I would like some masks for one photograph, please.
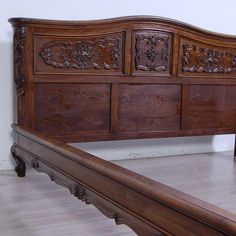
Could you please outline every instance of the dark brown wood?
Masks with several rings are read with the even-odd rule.
[[[172,43],[171,45],[172,39],[171,34],[157,31],[145,30],[135,31],[134,34],[133,44],[134,46],[134,53],[133,62],[134,66],[133,71],[133,75],[140,75],[145,74],[151,76],[156,74],[165,75],[170,75],[170,66],[172,47]]]
[[[189,235],[236,235],[235,216],[206,203],[104,161],[81,151],[67,146],[62,142],[73,142],[140,138],[171,137],[193,135],[226,134],[236,134],[236,37],[211,33],[180,22],[154,17],[127,17],[107,20],[82,22],[68,21],[57,21],[17,18],[9,19],[14,29],[14,72],[18,102],[18,126],[14,128],[15,142],[12,149],[13,157],[17,164],[16,171],[19,176],[25,176],[25,162],[40,171],[46,172],[52,180],[68,188],[77,197],[87,203],[92,203],[106,215],[119,223],[124,223],[131,227],[138,235]]]
[[[37,170],[47,173],[52,180],[59,184],[68,188],[73,195],[86,203],[91,203],[95,206],[108,217],[113,218],[119,224],[126,224],[138,234],[142,236],[161,235],[175,235],[188,236],[199,235],[219,236],[228,235],[233,236],[236,232],[236,216],[231,213],[164,185],[111,163],[103,160],[85,152],[44,136],[32,130],[26,130],[19,127],[14,127],[15,139],[14,149],[16,150],[16,154],[22,156],[24,161]]]
[[[39,74],[78,73],[93,73],[97,74],[102,73],[109,73],[111,72],[121,74],[123,70],[123,36],[121,32],[117,34],[105,35],[100,36],[74,37],[69,38],[65,37],[39,36],[35,36],[34,41],[35,42],[34,49],[34,61],[35,59],[34,70],[35,74]]]
[[[66,135],[72,135],[78,133],[108,133],[110,128],[110,84],[67,84],[67,87],[63,84],[51,84],[41,83],[36,86],[35,91],[35,128],[45,133],[61,136]]]
[[[200,135],[219,133],[235,133],[236,110],[233,103],[236,83],[236,40],[232,37],[209,33],[181,23],[168,20],[145,17],[131,17],[125,18],[95,22],[64,22],[29,19],[11,19],[15,30],[14,41],[15,63],[15,80],[18,93],[18,124],[31,127],[67,142],[125,139],[175,136]],[[214,101],[206,106],[200,106],[204,101],[203,96],[214,96]],[[201,101],[196,104],[197,95]]]
[[[110,133],[117,133],[119,128],[119,100],[117,98],[119,94],[119,84],[113,83],[111,89],[111,103],[112,101],[111,108],[111,126]]]
[[[17,93],[19,95],[23,95],[26,91],[25,92],[26,79],[24,75],[24,67],[23,69],[24,63],[25,46],[26,36],[26,28],[24,27],[19,27],[18,29],[17,27],[14,33],[14,55],[15,75],[15,81]]]
[[[183,118],[186,123],[185,128],[190,129],[203,129],[226,128],[230,128],[234,129],[236,122],[236,86],[231,85],[224,86],[212,85],[189,85],[189,96],[188,103],[187,112]]]
[[[120,125],[120,132],[143,132],[166,131],[172,131],[180,129],[180,106],[181,86],[177,85],[158,85],[154,84],[144,85],[136,85],[124,84],[120,86],[120,95],[119,99],[120,109],[119,117]]]
[[[12,156],[16,163],[15,172],[16,170],[16,172],[19,177],[24,177],[26,172],[26,166],[25,162],[22,157],[18,154],[17,155],[16,147],[13,145],[11,148],[11,152]]]
[[[234,151],[234,155],[236,161],[236,134],[235,136],[235,140]]]
[[[215,77],[217,76],[222,77],[235,77],[236,73],[235,74],[236,68],[236,52],[235,48],[228,47],[226,46],[222,47],[213,45],[209,42],[205,43],[200,42],[189,39],[182,38],[180,44],[180,49],[182,53],[181,64],[179,62],[179,68],[181,76],[187,76],[191,75],[196,76],[202,75],[200,76]]]

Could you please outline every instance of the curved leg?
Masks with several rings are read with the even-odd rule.
[[[17,155],[14,144],[11,148],[11,152],[12,156],[15,161],[17,165],[16,164],[15,170],[19,178],[20,177],[24,177],[25,175],[26,169],[26,165],[22,158],[18,155]]]

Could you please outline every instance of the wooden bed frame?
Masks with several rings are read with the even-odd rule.
[[[16,169],[18,176],[25,176],[26,163],[39,171],[46,172],[53,181],[68,188],[72,194],[87,204],[91,203],[109,218],[113,218],[117,224],[126,224],[139,235],[145,236],[170,235],[190,236],[194,235],[205,236],[236,235],[236,215],[181,192],[68,145],[66,143],[104,140],[225,134],[236,134],[236,37],[212,33],[183,23],[161,18],[141,16],[142,17],[127,17],[105,20],[83,22],[42,20],[22,18],[13,18],[9,20],[14,29],[14,79],[16,86],[18,105],[18,125],[13,125],[14,135],[14,143],[11,150],[17,164]]]

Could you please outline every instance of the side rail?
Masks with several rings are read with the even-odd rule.
[[[17,175],[23,177],[25,174],[26,164],[41,172],[47,173],[51,180],[67,188],[76,197],[87,204],[92,204],[105,215],[110,218],[115,220],[116,224],[124,224],[131,228],[138,236],[164,236],[168,235],[185,236],[201,236],[206,235],[211,236],[236,235],[236,216],[232,214],[207,203],[140,175],[91,155],[81,150],[72,147],[62,142],[45,137],[39,133],[13,125],[14,133],[14,143],[11,150],[13,157],[17,164],[16,169]]]

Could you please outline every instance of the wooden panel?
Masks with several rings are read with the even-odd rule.
[[[124,70],[123,65],[124,65],[123,40],[123,33],[118,33],[116,34],[93,36],[59,37],[51,36],[35,36],[34,41],[35,42],[34,53],[35,66],[34,70],[36,74],[54,73],[89,73],[122,74]]]
[[[81,133],[100,133],[109,132],[110,122],[110,84],[37,84],[35,90],[35,125],[36,129],[52,135],[64,135],[69,134],[71,135]]]
[[[236,129],[236,86],[224,85],[190,85],[189,90],[189,101],[186,110],[186,116],[183,117],[183,121],[186,129],[201,129],[224,128],[229,128]]]
[[[154,131],[175,130],[179,130],[180,124],[180,111],[181,89],[181,85],[162,85],[150,84],[142,85],[134,84],[120,85],[120,131],[125,132],[138,132],[145,131],[150,132]]]
[[[208,44],[203,43],[191,40],[181,39],[180,47],[180,51],[179,70],[181,75],[186,76],[198,76],[203,77],[201,76],[216,77],[236,77],[236,50],[228,47],[218,47],[214,45]]]
[[[156,75],[170,75],[171,50],[172,47],[171,42],[171,34],[165,32],[149,30],[141,30],[139,31],[135,31],[133,41],[134,48],[133,59],[133,74],[138,75],[138,74],[151,76]]]

